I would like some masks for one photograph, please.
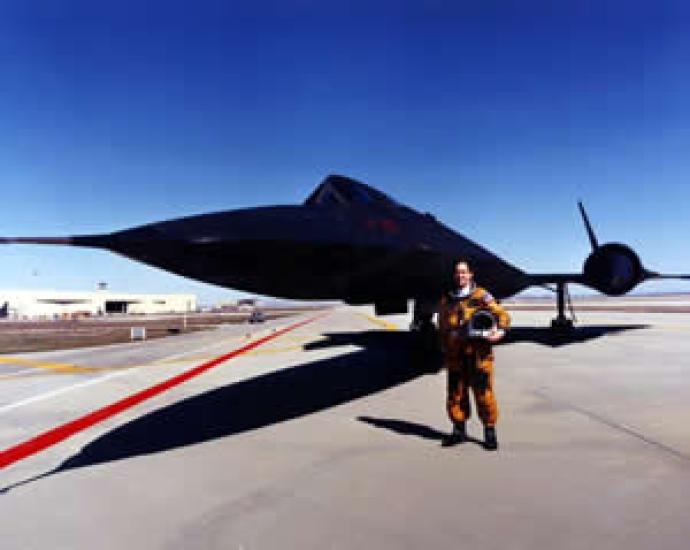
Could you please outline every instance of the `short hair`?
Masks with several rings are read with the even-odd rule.
[[[455,270],[459,264],[464,264],[467,266],[468,270],[470,273],[474,273],[473,267],[469,261],[465,259],[458,259],[454,261],[453,266],[453,270]]]

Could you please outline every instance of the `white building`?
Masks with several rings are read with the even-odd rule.
[[[151,314],[191,312],[196,310],[196,296],[191,294],[172,294],[162,295],[116,293],[103,290],[88,292],[40,290],[0,290],[0,317],[4,313],[7,317],[16,319],[61,318],[80,316],[99,316],[109,314]]]

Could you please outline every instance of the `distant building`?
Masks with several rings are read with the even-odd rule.
[[[237,300],[237,311],[250,311],[256,308],[258,304],[257,303],[257,299],[253,298],[243,298]]]
[[[100,291],[89,292],[38,290],[0,290],[0,304],[7,317],[16,319],[59,318],[68,318],[78,316],[99,316],[111,314],[153,314],[190,312],[196,310],[196,296],[191,294],[169,294],[165,295],[129,294]]]

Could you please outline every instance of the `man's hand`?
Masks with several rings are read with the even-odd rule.
[[[503,338],[505,334],[505,330],[499,328],[495,328],[486,338],[486,340],[493,344],[498,342]]]

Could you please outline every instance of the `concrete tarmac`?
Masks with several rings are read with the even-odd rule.
[[[409,320],[405,315],[375,319],[369,308],[340,307],[149,399],[90,425],[68,438],[0,469],[0,525],[3,549],[112,549],[198,548],[247,549],[296,548],[463,548],[504,549],[565,548],[686,549],[690,530],[690,314],[582,313],[574,341],[551,338],[546,328],[551,312],[516,311],[510,339],[496,348],[496,389],[501,411],[498,452],[486,452],[477,441],[443,449],[439,442],[449,427],[445,414],[445,372],[424,372],[405,332]],[[166,380],[306,316],[251,327],[232,325],[156,341],[61,352],[0,356],[0,448],[6,449]],[[475,418],[469,424],[470,436],[481,437],[481,427]]]

